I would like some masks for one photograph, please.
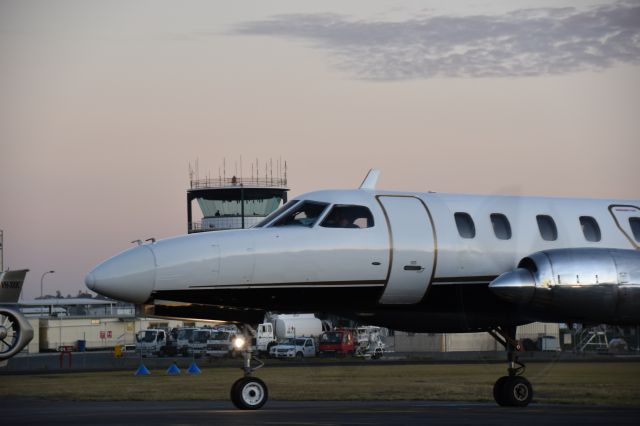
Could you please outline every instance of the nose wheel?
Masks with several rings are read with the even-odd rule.
[[[501,406],[520,407],[525,407],[530,403],[533,397],[533,389],[531,383],[522,375],[525,370],[525,365],[518,361],[516,354],[520,349],[520,345],[515,339],[515,327],[501,327],[488,331],[492,336],[507,349],[507,356],[509,365],[508,370],[508,375],[499,378],[495,383],[493,389],[494,400]]]
[[[265,383],[261,379],[253,377],[244,377],[237,380],[232,386],[230,396],[232,402],[236,408],[243,410],[256,410],[262,407],[268,400],[268,389]]]
[[[242,351],[244,376],[236,381],[232,386],[230,392],[230,399],[235,407],[242,410],[256,410],[261,408],[268,400],[268,389],[265,383],[260,379],[252,376],[253,371],[262,367],[264,363],[253,355],[251,345],[251,341],[252,331],[250,327],[244,325],[243,329],[245,337],[245,345]],[[251,361],[256,361],[257,366],[252,366]]]

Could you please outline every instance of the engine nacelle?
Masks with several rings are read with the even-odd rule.
[[[519,305],[531,313],[543,313],[556,318],[561,321],[596,322],[612,324],[640,324],[640,251],[634,250],[604,249],[580,248],[582,249],[559,249],[537,252],[521,260],[516,270],[502,274],[489,284],[489,288],[500,298]]]
[[[33,329],[27,320],[18,310],[0,305],[0,361],[8,359],[12,357],[18,353],[32,340],[34,333]]]

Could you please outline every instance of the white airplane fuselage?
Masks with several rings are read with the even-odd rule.
[[[260,226],[251,229],[213,232],[179,236],[132,248],[104,262],[87,276],[87,286],[101,294],[140,304],[166,301],[192,303],[192,316],[241,321],[262,315],[265,310],[286,312],[317,311],[330,312],[400,329],[419,331],[475,330],[503,324],[524,323],[537,320],[626,323],[639,321],[638,295],[640,272],[640,249],[630,218],[640,218],[640,200],[612,200],[408,193],[358,189],[312,192],[298,197]],[[624,304],[623,296],[634,304],[623,312],[577,312],[558,306],[530,306],[498,294],[488,286],[500,275],[516,270],[521,260],[535,253],[555,250],[567,252],[576,265],[566,266],[584,283],[546,282],[546,288],[583,288],[587,281],[592,281],[589,292],[599,298],[603,289],[614,305]],[[372,217],[368,227],[354,228],[322,226],[334,206],[359,206],[369,210]],[[278,219],[305,202],[317,202],[321,211],[311,224],[277,224]],[[624,269],[605,276],[609,264],[617,261],[605,259],[612,251],[625,257]],[[596,221],[598,241],[588,241],[582,220]],[[550,235],[542,236],[538,216],[550,217],[555,224]],[[582,258],[592,259],[595,254],[597,265],[584,265]],[[157,314],[175,315],[167,308],[158,308]],[[492,222],[492,214],[500,219],[497,224]],[[183,306],[179,317],[190,310]]]

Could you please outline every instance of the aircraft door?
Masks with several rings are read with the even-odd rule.
[[[382,304],[415,304],[420,302],[428,290],[436,261],[435,236],[433,225],[427,206],[418,198],[410,196],[379,196],[378,200],[384,210],[390,234],[391,256],[388,280],[384,292],[379,301]]]
[[[640,208],[630,205],[611,205],[609,209],[619,229],[623,232],[626,237],[636,249],[640,249]]]

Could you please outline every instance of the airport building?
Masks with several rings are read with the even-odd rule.
[[[243,229],[256,225],[283,204],[287,202],[287,175],[285,162],[284,167],[278,167],[274,176],[273,167],[266,169],[264,176],[253,176],[249,178],[240,176],[197,179],[192,176],[190,180],[190,187],[187,191],[187,229],[188,233],[233,229]],[[202,217],[198,220],[194,219],[194,200],[199,208]]]
[[[455,352],[478,351],[501,351],[505,349],[495,339],[486,332],[468,333],[411,333],[395,331],[385,339],[385,343],[397,352]],[[525,350],[543,350],[554,351],[560,349],[560,326],[556,323],[531,323],[517,328],[516,339],[527,343]]]
[[[30,354],[34,353],[67,350],[111,350],[117,345],[134,345],[136,332],[151,328],[162,328],[167,329],[186,326],[205,326],[204,322],[170,320],[164,319],[137,317],[134,305],[106,299],[78,298],[50,298],[21,303],[21,311],[27,318],[34,331],[34,338],[23,351]]]

